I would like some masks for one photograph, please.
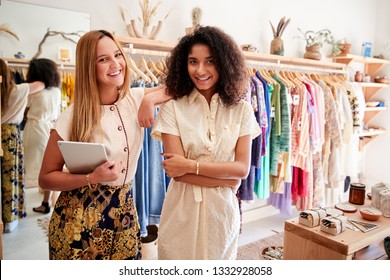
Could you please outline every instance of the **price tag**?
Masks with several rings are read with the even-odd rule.
[[[271,117],[275,117],[275,107],[271,107],[271,115],[270,113]]]
[[[293,105],[299,105],[299,101],[300,97],[299,95],[293,95]]]

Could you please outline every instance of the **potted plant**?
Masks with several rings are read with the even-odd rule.
[[[326,43],[332,46],[334,50],[332,50],[332,53],[337,51],[337,45],[330,30],[328,29],[324,29],[317,31],[313,31],[311,30],[304,32],[299,28],[298,29],[302,35],[302,36],[297,37],[306,41],[306,53],[304,54],[304,58],[319,60],[320,60],[322,56],[320,50],[324,43]]]
[[[336,47],[334,47],[335,51],[332,51],[332,55],[335,56],[346,56],[350,51],[352,45],[348,42],[346,38],[341,39],[343,40],[338,40],[336,43]]]

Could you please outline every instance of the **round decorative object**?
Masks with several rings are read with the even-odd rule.
[[[355,76],[355,81],[358,82],[362,82],[363,80],[363,73],[359,71],[356,71]]]
[[[352,45],[348,43],[341,43],[343,44],[338,44],[340,45],[340,49],[341,53],[340,52],[339,56],[345,56],[350,53],[351,47]]]
[[[317,60],[321,60],[322,55],[320,51],[321,48],[320,45],[314,45],[310,46],[306,46],[306,51],[304,55],[304,58],[309,59]]]
[[[357,211],[357,208],[354,206],[347,203],[340,203],[335,205],[335,208],[347,213],[353,213]]]
[[[325,208],[327,216],[338,217],[336,216],[341,216],[343,215],[343,211],[337,210],[339,209],[331,208]]]
[[[360,213],[363,218],[367,220],[374,221],[378,220],[382,215],[382,212],[374,208],[370,207],[371,208],[362,208],[360,209]]]
[[[25,55],[21,52],[19,51],[18,53],[14,54],[15,59],[16,58],[23,59],[25,58]]]
[[[281,246],[269,246],[271,247],[266,247],[261,250],[261,256],[266,260],[282,260],[283,258],[283,247]]]

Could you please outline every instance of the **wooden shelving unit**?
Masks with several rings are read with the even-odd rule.
[[[337,57],[331,57],[334,62],[341,63],[348,65],[353,62],[360,63],[364,65],[364,73],[367,73],[371,77],[372,81],[377,74],[380,69],[386,65],[390,64],[390,60],[359,56],[360,55],[347,54],[349,55]],[[358,83],[363,90],[365,97],[365,101],[371,101],[374,95],[384,88],[389,88],[389,84],[369,82]],[[365,131],[359,134],[361,138],[361,145],[362,147],[375,138],[380,135],[384,134],[386,130],[377,130],[373,130]],[[364,124],[371,122],[378,114],[387,109],[384,107],[366,107],[365,112],[364,121],[363,119]]]

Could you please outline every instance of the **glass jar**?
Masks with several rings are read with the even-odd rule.
[[[365,195],[366,189],[365,191],[366,186],[364,184],[358,183],[352,183],[350,184],[349,197],[349,203],[360,205],[363,205],[365,201]]]

